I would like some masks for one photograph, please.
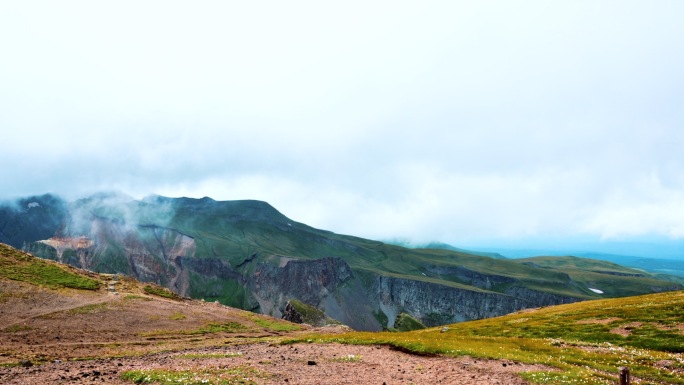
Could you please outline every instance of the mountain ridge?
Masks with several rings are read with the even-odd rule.
[[[176,293],[280,317],[288,301],[308,298],[307,304],[323,310],[328,316],[358,329],[375,330],[392,327],[397,316],[406,313],[428,326],[494,316],[521,309],[605,297],[592,290],[597,288],[611,297],[677,289],[682,286],[647,275],[623,277],[577,269],[567,272],[547,266],[542,268],[511,260],[497,259],[448,249],[410,249],[377,241],[321,230],[292,220],[266,202],[253,200],[217,201],[210,198],[171,198],[153,195],[137,201],[115,194],[102,194],[68,203],[57,199],[43,199],[44,205],[31,207],[64,221],[53,221],[54,234],[46,239],[36,239],[40,234],[28,231],[19,246],[42,257],[101,272],[124,274],[168,287]],[[0,229],[21,222],[21,228],[30,228],[33,216],[0,215]],[[25,206],[33,201],[27,198],[21,201]],[[0,241],[5,240],[5,232],[0,231]]]

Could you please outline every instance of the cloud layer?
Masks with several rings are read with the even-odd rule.
[[[404,237],[417,241],[437,239],[458,244],[491,239],[586,236],[609,239],[649,236],[684,238],[684,107],[684,31],[682,2],[665,1],[647,5],[630,1],[516,2],[347,2],[335,6],[318,2],[190,3],[174,1],[98,3],[86,2],[0,4],[0,85],[2,144],[0,176],[3,198],[50,192],[73,196],[104,189],[118,189],[140,197],[154,192],[163,195],[266,200],[292,218],[322,228],[376,238]]]

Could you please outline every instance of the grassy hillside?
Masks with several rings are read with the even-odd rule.
[[[564,257],[536,257],[513,260],[517,263],[538,268],[542,270],[557,271],[562,271],[569,275],[573,281],[579,284],[583,287],[601,291],[598,296],[603,297],[614,297],[644,294],[646,288],[661,286],[664,277],[637,269],[622,266],[611,262],[571,256]],[[678,282],[675,276],[673,282]]]
[[[51,288],[68,288],[88,290],[97,290],[101,285],[101,281],[77,272],[73,268],[34,257],[4,244],[0,244],[0,278],[4,278],[44,286]]]
[[[550,370],[524,374],[529,381],[541,384],[616,384],[618,367],[629,366],[636,383],[649,384],[684,384],[684,291],[672,292],[615,299],[597,300],[527,311],[496,318],[449,325],[447,329],[437,328],[404,333],[351,333],[340,336],[308,336],[307,341],[332,341],[360,344],[389,344],[405,350],[422,354],[466,355],[548,365]]]
[[[255,262],[268,262],[271,255],[309,259],[331,256],[341,257],[355,270],[473,289],[503,292],[512,286],[544,291],[555,294],[585,299],[648,293],[678,286],[633,269],[621,268],[614,264],[610,269],[600,261],[586,260],[584,265],[569,269],[565,265],[528,264],[523,261],[499,259],[452,250],[433,248],[413,249],[317,229],[291,220],[266,203],[255,201],[216,202],[210,199],[173,199],[159,197],[135,208],[141,218],[154,219],[152,213],[166,210],[173,213],[173,217],[164,224],[194,238],[198,245],[197,256],[219,257],[230,261],[232,266],[238,266],[256,254]],[[479,274],[513,278],[517,282],[479,287],[463,274],[464,269]],[[255,263],[243,264],[241,273],[252,274]],[[588,289],[594,283],[600,284],[605,295],[600,295]],[[626,273],[619,277],[614,272]]]

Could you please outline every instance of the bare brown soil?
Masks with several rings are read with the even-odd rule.
[[[283,345],[278,342],[290,336],[314,331],[323,333],[344,332],[344,327],[312,329],[304,325],[300,331],[281,331],[265,322],[273,319],[216,304],[185,300],[178,301],[146,295],[138,284],[129,281],[117,283],[117,293],[110,293],[104,288],[98,292],[67,290],[50,290],[14,281],[0,281],[0,384],[8,385],[53,384],[131,384],[121,379],[121,374],[130,370],[162,369],[167,370],[220,370],[234,368],[247,368],[250,378],[258,384],[485,384],[527,384],[516,373],[544,368],[510,362],[434,356],[428,357],[408,354],[383,346],[362,346],[331,344],[305,344]],[[229,325],[229,329],[217,332],[206,329],[210,325]]]
[[[610,330],[611,333],[618,334],[624,337],[628,337],[631,333],[631,329],[636,328],[637,328],[643,325],[643,323],[641,322],[634,322],[626,324],[625,324],[618,327]]]
[[[514,373],[535,368],[510,362],[479,360],[468,358],[424,357],[411,355],[384,347],[319,344],[272,345],[262,343],[255,344],[157,354],[138,358],[103,359],[83,362],[68,362],[52,363],[30,368],[16,367],[0,370],[0,380],[4,384],[91,384],[96,382],[111,384],[131,384],[120,378],[121,373],[129,370],[158,369],[170,370],[248,368],[254,369],[249,378],[260,384],[461,384],[465,385],[486,384],[527,384]],[[230,355],[224,358],[201,358],[202,354],[212,357],[218,353]],[[195,354],[199,358],[191,358],[190,353]],[[351,356],[355,357],[354,361],[346,360]]]

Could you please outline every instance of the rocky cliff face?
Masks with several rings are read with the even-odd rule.
[[[338,258],[325,258],[310,261],[304,260],[295,260],[283,257],[274,257],[271,261],[259,263],[253,275],[249,280],[249,286],[259,303],[262,312],[280,318],[285,305],[290,299],[296,299],[304,303],[318,307],[332,295],[337,292],[346,284],[354,280],[354,275],[350,267],[342,260]]]
[[[320,260],[306,261],[282,260],[280,266],[266,263],[260,264],[250,285],[264,313],[280,317],[286,303],[293,298],[324,310],[327,315],[357,330],[380,330],[394,327],[394,322],[401,313],[407,313],[428,326],[492,317],[505,314],[526,308],[543,306],[553,303],[577,302],[577,298],[554,296],[528,289],[518,291],[519,297],[506,294],[461,288],[414,280],[377,275],[373,275],[370,285],[364,284],[344,261],[338,258],[325,258]]]

